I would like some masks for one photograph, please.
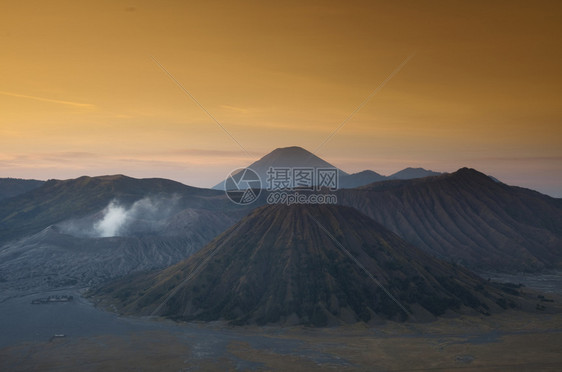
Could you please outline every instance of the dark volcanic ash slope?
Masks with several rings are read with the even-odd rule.
[[[171,216],[159,225],[161,232],[146,234],[133,230],[122,236],[100,237],[67,234],[62,226],[51,226],[36,234],[4,244],[0,249],[0,287],[23,291],[66,286],[89,286],[136,271],[167,267],[184,259],[199,250],[213,238],[232,225],[239,218],[225,213],[188,209]]]
[[[496,182],[489,177],[472,169],[463,168],[454,173],[414,180],[381,182],[353,190],[339,190],[338,203],[354,207],[416,246],[440,258],[454,261],[475,269],[514,271],[531,271],[562,266],[562,200],[549,197],[533,191]]]
[[[246,210],[231,203],[223,192],[194,188],[172,181],[160,179],[135,179],[123,176],[105,176],[101,177],[85,177],[64,181],[48,181],[42,186],[25,194],[0,202],[0,292],[5,289],[29,290],[70,285],[87,285],[135,271],[166,267],[190,256],[246,214]]]
[[[188,259],[163,271],[138,274],[103,286],[93,294],[116,305],[126,314],[154,314],[182,320],[228,320],[236,324],[256,323],[305,324],[319,326],[330,324],[374,321],[378,319],[404,319],[408,316],[399,305],[358,266],[330,236],[327,231],[346,249],[411,313],[418,319],[425,319],[448,312],[490,312],[509,304],[516,306],[511,297],[501,293],[480,278],[462,268],[433,258],[407,243],[369,218],[352,208],[341,206],[291,206],[274,205],[259,208]]]
[[[228,211],[237,209],[235,205],[227,200],[224,192],[187,186],[178,182],[164,179],[137,179],[119,175],[114,176],[84,177],[67,180],[50,180],[34,190],[0,202],[0,243],[37,233],[48,227],[70,219],[82,218],[98,212],[104,208],[113,200],[118,200],[121,204],[128,206],[139,200],[148,196],[178,196],[178,207]]]

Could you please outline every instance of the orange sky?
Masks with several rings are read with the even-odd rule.
[[[318,147],[397,66],[415,51],[414,57],[316,154],[348,172],[370,169],[386,175],[408,166],[420,166],[438,171],[452,171],[468,165],[505,181],[562,197],[562,3],[558,1],[246,1],[18,1],[0,2],[0,177],[59,178],[120,173],[138,177],[167,177],[197,186],[213,186],[234,168],[248,164],[277,147],[299,145],[312,151]],[[248,150],[250,157],[158,67],[152,55]]]

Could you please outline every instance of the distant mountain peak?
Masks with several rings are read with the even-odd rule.
[[[466,167],[461,167],[455,172],[453,173],[464,174],[484,174],[472,168]]]
[[[266,188],[266,184],[268,177],[267,173],[270,168],[311,168],[315,169],[322,168],[330,168],[337,169],[340,176],[347,176],[347,173],[341,170],[307,150],[298,146],[289,146],[291,147],[278,148],[272,151],[253,163],[246,167],[257,173],[261,180],[263,188]],[[224,190],[225,186],[224,180],[212,188],[215,189]]]
[[[269,153],[253,164],[254,165],[258,164],[260,161],[264,161],[268,159],[274,159],[279,162],[288,162],[298,164],[303,164],[311,162],[316,163],[324,163],[329,164],[311,152],[301,147],[297,146],[291,146],[289,147],[277,148]]]
[[[408,179],[421,178],[440,175],[443,173],[436,172],[419,167],[413,168],[415,167],[408,167],[387,177],[390,179]]]
[[[386,177],[378,173],[371,170],[364,170],[359,172],[340,177],[339,188],[354,188],[377,182],[383,181],[387,179]]]
[[[455,178],[462,178],[467,180],[471,180],[488,183],[488,182],[499,183],[499,181],[492,177],[472,168],[464,167],[449,175]]]
[[[349,174],[329,163],[308,150],[299,146],[289,146],[275,149],[247,167],[253,170],[259,175],[262,182],[262,187],[265,188],[265,183],[267,179],[267,172],[270,167],[309,168],[333,168],[338,169],[339,183],[339,188],[354,188],[385,180],[398,179],[410,179],[421,178],[440,175],[441,173],[418,167],[419,168],[408,167],[392,175],[387,177],[371,170],[364,170],[353,174]],[[225,181],[223,180],[212,189],[225,190]]]
[[[272,151],[272,153],[279,152],[301,152],[309,154],[313,154],[312,153],[305,149],[299,146],[287,146],[289,147],[284,147],[276,148],[276,149]]]

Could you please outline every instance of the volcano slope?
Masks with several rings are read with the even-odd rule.
[[[67,180],[49,180],[37,188],[12,198],[4,200],[0,203],[0,244],[6,242],[35,234],[50,226],[72,219],[79,219],[97,213],[107,206],[113,200],[118,200],[123,206],[129,206],[140,199],[151,196],[162,196],[169,197],[173,195],[178,197],[176,208],[180,209],[190,208],[195,209],[218,210],[222,212],[239,210],[235,204],[230,203],[223,192],[193,187],[169,180],[156,178],[148,179],[137,179],[120,175],[113,176],[85,177]],[[240,217],[247,212],[241,212]]]
[[[320,326],[359,322],[376,322],[384,319],[401,320],[407,319],[428,320],[443,314],[466,313],[491,313],[509,307],[527,307],[518,289],[500,287],[487,282],[463,268],[434,258],[416,248],[353,208],[333,205],[269,205],[258,208],[188,259],[161,271],[134,274],[105,285],[91,292],[101,306],[113,304],[124,314],[158,315],[178,320],[225,320],[235,324],[271,324]]]
[[[114,176],[88,177],[62,181],[52,180],[33,190],[0,202],[0,300],[7,291],[36,291],[42,289],[72,286],[88,286],[135,271],[162,268],[178,262],[200,249],[246,214],[246,210],[230,202],[224,192],[190,187],[177,182],[163,179],[138,179],[118,175]]]
[[[473,169],[463,168],[451,174],[412,180],[385,181],[350,190],[341,190],[337,193],[338,203],[356,208],[415,246],[439,258],[458,263],[471,269],[511,272],[527,271],[539,271],[546,268],[562,269],[562,199],[553,198],[527,189],[505,185]]]

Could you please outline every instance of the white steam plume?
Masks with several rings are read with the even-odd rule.
[[[63,232],[75,236],[96,238],[101,237],[128,236],[135,236],[156,233],[165,225],[167,219],[171,216],[178,210],[178,202],[180,198],[177,194],[166,197],[146,197],[137,201],[128,207],[121,204],[116,200],[111,201],[101,212],[101,217],[96,215],[77,220],[72,220],[61,223],[59,226]]]
[[[123,207],[118,205],[116,201],[112,201],[106,208],[105,213],[102,219],[95,223],[93,227],[94,231],[94,235],[98,237],[109,237],[118,236],[120,231],[127,224],[127,220],[129,217],[130,210],[128,211]]]

